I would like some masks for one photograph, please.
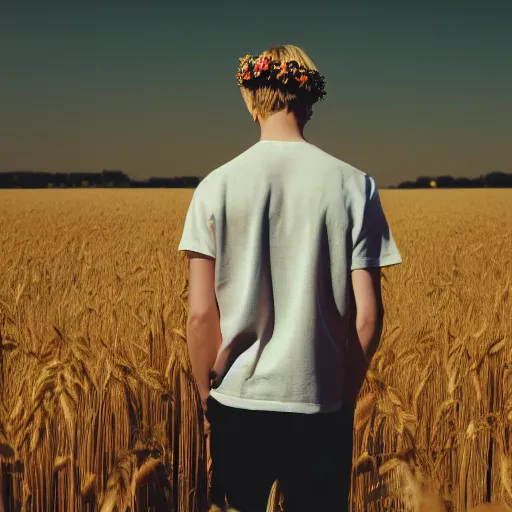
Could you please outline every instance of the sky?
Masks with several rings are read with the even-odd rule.
[[[327,97],[317,104],[305,134],[310,142],[373,176],[381,187],[427,175],[477,176],[496,169],[512,173],[512,30],[512,3],[508,0],[440,0],[278,1],[244,1],[110,0],[1,0],[0,5],[0,170],[33,170],[67,172],[121,169],[137,180],[155,176],[205,175],[257,142],[259,133],[243,102],[234,77],[240,56],[257,53],[274,44],[296,44],[308,53],[327,81]]]

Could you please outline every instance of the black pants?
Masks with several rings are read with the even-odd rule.
[[[353,410],[322,414],[301,414],[254,411],[225,407],[210,397],[208,402],[207,417],[211,425],[210,442],[212,461],[212,503],[223,507],[225,494],[230,507],[242,512],[265,512],[270,491],[275,479],[279,480],[284,496],[285,512],[311,512],[315,511],[342,512],[347,511],[351,479],[352,455]]]

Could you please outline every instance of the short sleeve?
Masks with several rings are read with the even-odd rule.
[[[205,182],[201,182],[194,192],[186,217],[181,240],[179,244],[178,251],[190,251],[199,253],[214,258],[216,257],[215,236],[215,220],[210,206],[212,198],[208,201],[206,194]]]
[[[354,187],[349,190],[350,198],[349,208],[351,221],[352,255],[351,270],[375,267],[384,267],[402,263],[402,259],[391,232],[382,207],[378,190],[374,181],[370,176],[363,174],[356,177]]]

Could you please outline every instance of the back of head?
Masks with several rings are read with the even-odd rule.
[[[245,103],[253,116],[257,114],[259,118],[266,119],[271,115],[280,111],[297,112],[310,107],[325,96],[325,81],[308,55],[299,47],[291,45],[286,45],[271,48],[257,55],[247,55],[241,58],[237,78]]]

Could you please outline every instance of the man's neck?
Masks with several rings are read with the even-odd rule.
[[[294,113],[289,113],[285,111],[281,111],[268,117],[267,119],[259,120],[259,124],[261,129],[261,133],[260,140],[280,141],[285,142],[306,141],[303,134],[303,128],[298,121]]]

